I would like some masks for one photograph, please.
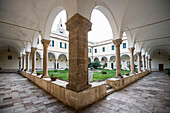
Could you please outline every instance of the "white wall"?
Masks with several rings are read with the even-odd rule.
[[[19,62],[18,55],[15,51],[11,51],[9,52],[6,50],[2,51],[0,51],[0,67],[4,70],[18,70],[19,68]],[[12,56],[12,60],[8,60],[8,56],[11,55]]]
[[[170,68],[170,61],[168,59],[168,55],[166,55],[162,53],[160,54],[157,53],[153,55],[151,63],[151,67],[153,71],[159,71],[159,64],[163,64],[164,66],[164,70],[166,68]]]

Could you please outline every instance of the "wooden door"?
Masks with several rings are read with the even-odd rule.
[[[164,68],[163,64],[159,64],[159,71],[163,71],[164,69]]]

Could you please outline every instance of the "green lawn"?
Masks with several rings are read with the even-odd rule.
[[[107,73],[108,74],[103,74],[100,72],[95,72],[98,70],[102,71],[100,70],[102,69],[99,69],[95,70],[97,69],[93,70],[93,77],[92,81],[96,81],[103,80],[114,77],[116,74],[116,70],[112,70],[104,69]],[[68,70],[52,70],[48,71],[48,73],[51,77],[51,74],[54,74],[54,76],[61,79],[68,80],[68,76],[69,74]],[[123,70],[121,72],[123,76],[125,73],[129,73],[131,71]],[[37,71],[37,73],[44,73],[41,71]]]

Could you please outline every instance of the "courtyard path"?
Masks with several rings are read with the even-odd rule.
[[[170,77],[169,77],[163,73],[159,72],[152,72],[152,73],[136,82],[121,90],[114,93],[99,101],[94,103],[94,104],[88,106],[80,111],[78,112],[81,113],[148,113],[154,113],[152,112],[159,113],[170,113]],[[32,83],[28,80],[20,75],[15,73],[0,73],[0,113],[29,113],[33,112],[38,113],[75,113],[75,110],[65,105],[57,99],[56,99],[52,96]]]

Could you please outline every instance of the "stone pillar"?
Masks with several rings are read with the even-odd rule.
[[[29,71],[29,58],[30,52],[26,51],[26,71]]]
[[[148,56],[146,56],[146,68],[148,71]]]
[[[32,73],[36,73],[36,68],[35,70],[36,66],[36,52],[37,48],[33,47],[31,47],[32,59]]]
[[[92,86],[88,83],[88,31],[92,30],[91,29],[91,25],[92,25],[90,21],[79,14],[77,13],[66,22],[67,29],[69,32],[69,83],[67,84],[67,88],[77,92],[84,90],[90,87]]]
[[[55,59],[56,67],[57,70],[57,63],[58,59]]]
[[[20,56],[18,57],[19,61],[19,72],[21,69],[21,57]]]
[[[143,55],[143,72],[145,69],[145,55]]]
[[[40,58],[41,61],[40,68],[43,69],[43,58]]]
[[[151,71],[151,63],[152,59],[150,57],[149,62],[149,68]]]
[[[22,69],[20,70],[24,70],[25,68],[25,54],[22,54]]]
[[[131,67],[131,72],[129,73],[134,74],[134,55],[133,57],[134,49],[136,48],[133,47],[131,48],[129,48],[129,50],[131,53],[130,59]]]
[[[48,47],[51,40],[43,39],[41,41],[43,45],[43,73],[42,78],[49,78],[48,73]]]
[[[141,72],[141,52],[137,52],[138,60],[138,73]]]
[[[115,45],[116,49],[115,48],[116,53],[115,51],[116,55],[116,77],[121,77],[121,65],[120,52],[120,43],[121,45],[123,40],[121,39],[115,39],[117,40],[113,40],[113,44]]]

